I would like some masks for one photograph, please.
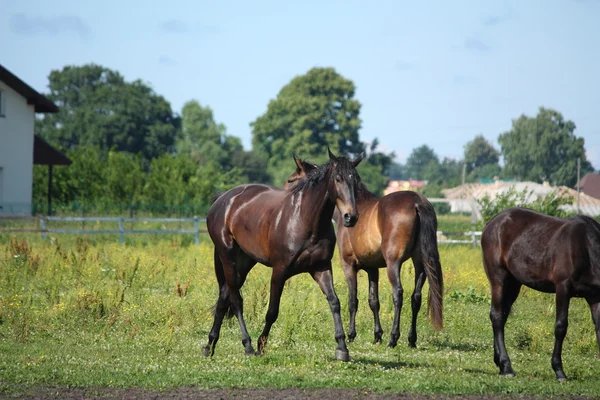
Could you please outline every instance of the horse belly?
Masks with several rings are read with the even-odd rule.
[[[508,263],[508,269],[515,279],[524,285],[535,290],[548,293],[555,293],[555,285],[553,281],[547,278],[553,275],[548,271],[548,267],[544,267],[528,265],[526,268],[520,268],[518,264],[526,263],[526,261],[520,261],[520,263]]]
[[[361,264],[366,265],[381,264],[382,267],[385,266],[385,261],[382,254],[381,247],[381,236],[377,237],[372,237],[376,235],[372,235],[371,237],[366,237],[362,239],[356,240],[356,243],[353,243],[352,247],[355,255]]]

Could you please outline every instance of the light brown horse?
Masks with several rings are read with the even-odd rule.
[[[340,304],[333,285],[331,262],[335,247],[335,233],[330,222],[336,205],[343,215],[339,218],[346,227],[354,226],[358,218],[356,203],[356,189],[359,183],[355,167],[361,159],[351,161],[344,157],[336,157],[329,151],[329,162],[317,168],[301,183],[289,191],[262,184],[249,184],[238,186],[220,195],[214,202],[207,214],[207,230],[214,244],[214,268],[219,287],[219,296],[215,306],[213,326],[209,334],[208,343],[202,350],[205,355],[213,355],[218,341],[223,320],[226,315],[236,315],[239,322],[246,354],[255,354],[243,317],[243,301],[240,290],[249,272],[257,262],[272,268],[269,304],[264,328],[258,340],[258,355],[263,352],[271,327],[278,317],[281,297],[286,279],[301,273],[310,273],[321,289],[329,303],[334,320],[337,358],[344,361],[350,360],[340,314]]]
[[[403,289],[400,278],[400,270],[402,265],[408,258],[412,258],[415,270],[415,287],[411,298],[412,312],[411,326],[408,339],[410,347],[415,347],[417,340],[416,319],[421,306],[421,293],[426,277],[429,283],[428,313],[434,329],[443,329],[443,318],[442,314],[443,278],[437,245],[437,218],[431,203],[421,194],[411,191],[401,191],[392,193],[380,198],[369,191],[361,182],[357,190],[357,207],[360,218],[353,229],[346,229],[340,214],[336,209],[334,216],[338,227],[337,242],[343,270],[347,281],[349,292],[350,327],[348,333],[348,340],[353,341],[356,336],[355,319],[358,305],[357,292],[357,272],[361,269],[366,271],[369,281],[369,304],[374,316],[374,343],[380,343],[383,333],[379,316],[380,306],[378,292],[379,268],[387,268],[387,274],[393,289],[394,316],[392,329],[388,346],[395,347],[399,338],[400,315],[403,304]],[[299,159],[294,156],[297,167],[296,171],[289,177],[284,187],[292,187],[305,179],[317,165]]]

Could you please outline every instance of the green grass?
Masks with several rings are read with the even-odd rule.
[[[279,318],[271,332],[264,357],[244,357],[237,319],[226,320],[213,358],[200,356],[212,323],[210,308],[218,296],[212,261],[212,245],[204,240],[200,246],[182,245],[183,238],[148,239],[149,243],[120,246],[110,240],[92,242],[65,236],[45,242],[33,234],[28,240],[10,239],[5,234],[0,243],[0,392],[16,394],[38,386],[99,387],[141,387],[159,389],[191,385],[201,388],[259,387],[350,388],[396,393],[480,394],[484,393],[593,396],[600,394],[600,362],[588,306],[581,298],[572,300],[563,357],[565,371],[571,380],[564,384],[556,382],[549,362],[553,345],[554,297],[524,289],[507,324],[507,345],[517,377],[510,379],[500,377],[493,361],[491,326],[489,320],[489,287],[481,265],[480,249],[469,246],[442,246],[440,250],[445,279],[445,330],[433,332],[426,318],[426,299],[419,317],[419,339],[416,350],[408,347],[407,338],[414,273],[410,260],[403,267],[404,300],[400,345],[392,350],[383,345],[373,345],[373,322],[367,299],[367,279],[363,271],[359,275],[359,305],[356,342],[348,344],[352,360],[348,363],[336,361],[332,319],[327,302],[313,280],[306,274],[289,279],[283,294]],[[254,344],[261,331],[267,307],[270,270],[258,264],[250,274],[243,290],[246,321]],[[393,309],[390,286],[382,270],[380,282],[381,313],[385,344],[389,338]],[[336,255],[334,262],[335,287],[342,304],[342,315],[346,330],[348,321],[346,284]]]

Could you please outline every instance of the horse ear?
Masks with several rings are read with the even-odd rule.
[[[297,172],[301,172],[303,169],[303,165],[301,160],[294,154],[293,157],[297,167]]]
[[[332,153],[329,147],[328,146],[328,151],[329,159],[333,161],[337,161],[337,157]]]
[[[365,153],[363,152],[357,156],[352,162],[353,166],[356,167],[357,167],[364,158]]]

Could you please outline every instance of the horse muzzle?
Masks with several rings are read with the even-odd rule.
[[[345,227],[354,227],[358,219],[358,214],[353,215],[349,213],[345,213],[343,223]]]

